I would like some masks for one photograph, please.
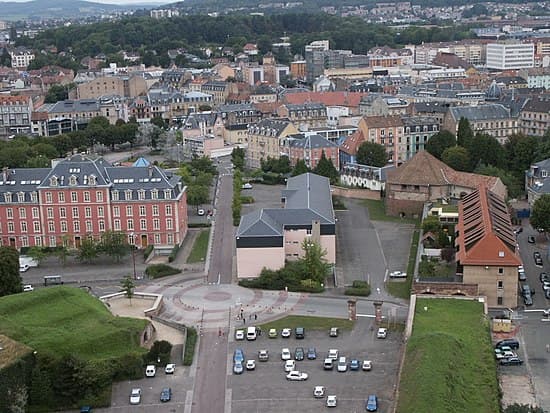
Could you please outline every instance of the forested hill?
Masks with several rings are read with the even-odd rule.
[[[212,17],[197,15],[158,20],[145,17],[136,17],[126,18],[119,21],[72,26],[48,30],[39,34],[35,39],[22,38],[18,40],[18,45],[24,45],[40,50],[54,44],[60,52],[72,53],[76,59],[101,53],[108,55],[117,53],[121,50],[138,51],[143,55],[148,51],[158,56],[164,54],[167,50],[181,47],[191,49],[206,45],[226,45],[238,48],[251,41],[267,43],[278,40],[283,34],[289,36],[292,44],[292,53],[303,53],[304,45],[314,40],[329,39],[333,49],[349,49],[356,53],[365,53],[371,48],[378,45],[394,46],[399,44],[457,40],[473,36],[467,29],[455,27],[451,30],[447,27],[436,27],[432,28],[412,27],[396,33],[390,28],[384,25],[369,24],[358,18],[345,18],[322,14],[283,14],[265,16],[231,15]]]

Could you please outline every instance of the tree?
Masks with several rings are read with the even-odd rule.
[[[465,117],[461,117],[459,121],[457,136],[457,144],[460,146],[466,147],[470,142],[473,138],[473,132],[470,125],[469,121]]]
[[[205,156],[200,157],[196,156],[191,159],[190,165],[192,172],[195,176],[199,172],[205,172],[210,174],[215,175],[217,171],[212,161],[209,157]]]
[[[47,257],[47,253],[45,251],[43,247],[35,246],[33,246],[28,249],[26,254],[34,260],[39,264]]]
[[[130,247],[127,241],[127,237],[123,232],[115,231],[105,231],[101,236],[100,251],[113,258],[118,262],[125,256],[129,253]]]
[[[21,292],[22,290],[22,281],[19,270],[19,254],[15,248],[7,246],[0,246],[0,297],[3,296]]]
[[[465,147],[469,151],[472,167],[474,168],[481,164],[490,165],[499,168],[504,168],[506,165],[506,155],[504,147],[493,136],[483,133],[477,133],[474,138],[468,141]]]
[[[550,194],[544,194],[535,201],[532,210],[531,214],[530,221],[532,227],[538,229],[542,229],[546,232],[550,232]]]
[[[471,162],[469,154],[467,150],[463,147],[459,146],[455,146],[447,149],[443,152],[442,157],[442,161],[449,166],[454,169],[458,171],[471,171]]]
[[[299,159],[296,163],[296,164],[293,170],[292,171],[292,176],[296,176],[309,172],[309,169],[303,159]]]
[[[381,167],[385,166],[388,160],[388,156],[384,146],[373,142],[364,142],[358,147],[356,159],[358,164],[373,166],[377,167]]]
[[[511,135],[504,146],[506,153],[506,158],[507,170],[523,182],[525,172],[535,160],[537,156],[539,142],[536,137],[521,135]]]
[[[156,116],[151,119],[151,123],[159,128],[164,129],[166,126],[166,122],[162,117]]]
[[[422,229],[424,233],[431,232],[435,234],[439,232],[441,228],[441,224],[438,217],[436,216],[428,216],[423,220],[422,225]]]
[[[523,192],[522,182],[515,176],[508,172],[503,169],[498,168],[493,166],[480,165],[475,169],[475,173],[483,175],[499,177],[507,189],[508,195],[511,198],[516,198],[520,196]]]
[[[325,279],[329,272],[330,266],[324,257],[327,255],[326,250],[323,250],[319,244],[308,237],[303,240],[301,247],[304,252],[304,256],[299,261],[303,266],[305,272],[309,278],[321,283],[324,283]]]
[[[245,151],[243,148],[237,147],[232,150],[231,157],[232,163],[236,169],[242,170],[244,169],[245,159]]]
[[[425,146],[426,151],[440,160],[442,155],[445,150],[452,147],[456,145],[456,137],[450,132],[446,130],[442,130],[431,137],[429,139]]]
[[[99,243],[91,237],[85,237],[81,242],[80,246],[77,251],[76,255],[77,259],[81,262],[89,263],[93,261],[94,259],[98,257],[100,249]]]
[[[52,85],[48,91],[45,97],[45,103],[54,103],[68,99],[68,87],[64,85]]]
[[[134,294],[135,285],[134,282],[130,276],[126,276],[121,282],[122,291],[123,291],[126,297],[130,300],[130,304],[131,304],[131,300]]]
[[[187,201],[189,205],[197,206],[204,203],[208,202],[209,197],[209,193],[208,188],[202,185],[198,185],[193,183],[194,184],[188,185],[187,192]]]
[[[329,178],[331,185],[337,182],[339,175],[338,171],[337,171],[332,162],[332,159],[327,159],[323,150],[319,161],[317,165],[314,169],[313,172],[316,174]]]

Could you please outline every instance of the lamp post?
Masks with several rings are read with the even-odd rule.
[[[178,168],[180,164],[180,145],[181,145],[180,143],[176,143],[177,149],[177,158]]]
[[[131,244],[132,252],[133,271],[133,276],[134,280],[137,279],[136,272],[135,253],[135,247],[136,249],[135,242],[135,235],[133,231],[132,233],[130,233],[132,245]]]

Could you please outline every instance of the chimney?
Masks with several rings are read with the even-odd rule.
[[[149,178],[152,178],[153,174],[153,167],[150,163],[149,165],[148,168],[148,174]]]
[[[3,167],[2,172],[3,181],[4,183],[8,181],[9,175],[9,168],[7,167]]]

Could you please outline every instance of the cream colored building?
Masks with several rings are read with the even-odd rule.
[[[146,94],[148,89],[146,81],[142,76],[136,75],[132,76],[103,76],[86,83],[79,84],[77,88],[77,95],[79,99],[92,99],[107,95],[117,95],[129,98],[132,98]]]
[[[246,159],[248,167],[253,168],[259,168],[261,165],[261,160],[269,157],[278,159],[281,155],[280,146],[281,139],[289,135],[298,133],[296,127],[287,119],[264,119],[248,127],[248,147]]]
[[[292,261],[303,257],[302,242],[307,239],[313,240],[326,252],[325,259],[330,264],[335,264],[336,260],[335,232],[335,221],[329,182],[328,178],[309,173],[288,178],[286,189],[282,190],[283,207],[257,210],[242,217],[236,236],[237,278],[257,278],[264,267],[273,270],[281,269],[287,260]]]

